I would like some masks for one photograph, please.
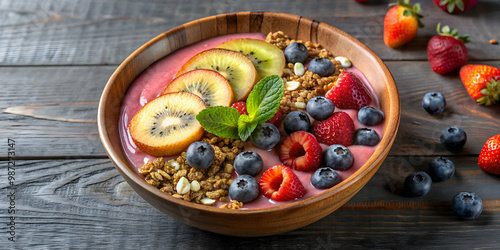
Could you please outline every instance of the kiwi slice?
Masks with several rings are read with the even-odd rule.
[[[190,71],[180,75],[173,80],[166,86],[162,93],[163,94],[174,92],[190,92],[200,97],[205,103],[206,107],[217,106],[230,106],[233,100],[233,92],[231,86],[225,77],[215,71],[203,69],[199,69]]]
[[[145,153],[156,156],[172,156],[186,150],[189,145],[195,141],[200,140],[203,135],[204,130],[195,117],[202,110],[207,108],[201,98],[194,94],[187,92],[176,92],[166,94],[153,99],[134,115],[129,125],[130,134],[135,144]]]
[[[226,49],[214,48],[202,52],[196,55],[183,65],[177,74],[177,76],[189,71],[197,69],[207,69],[216,71],[225,77],[231,85],[235,101],[244,101],[258,80],[258,76],[255,68],[250,60],[241,53]]]
[[[276,75],[281,76],[283,72],[286,62],[283,51],[274,45],[261,40],[251,39],[236,39],[223,43],[217,47],[236,51],[240,52],[249,58],[252,62],[258,73],[260,79],[270,75]]]

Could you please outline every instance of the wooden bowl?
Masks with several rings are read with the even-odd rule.
[[[128,57],[115,71],[104,88],[98,110],[98,127],[102,142],[110,158],[123,177],[141,197],[162,212],[182,222],[201,229],[227,235],[240,236],[260,236],[277,234],[296,229],[314,222],[330,214],[348,201],[365,185],[378,169],[387,155],[396,136],[400,117],[400,102],[397,87],[391,74],[380,58],[361,42],[342,31],[329,25],[304,17],[288,14],[265,12],[242,12],[208,17],[193,21],[168,31],[156,37],[142,46]],[[155,61],[180,48],[214,36],[236,33],[255,32],[267,33],[281,30],[293,38],[322,44],[326,48],[332,53],[348,57],[353,63],[369,80],[379,98],[381,108],[385,114],[384,134],[376,151],[361,168],[348,178],[333,188],[319,195],[285,205],[263,209],[245,210],[221,209],[189,202],[166,195],[154,187],[146,183],[143,178],[134,172],[134,167],[128,160],[122,148],[118,127],[121,102],[129,86],[139,74]]]

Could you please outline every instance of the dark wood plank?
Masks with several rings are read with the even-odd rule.
[[[497,236],[500,231],[500,197],[497,191],[500,187],[499,178],[485,173],[477,168],[474,157],[451,157],[457,167],[456,175],[446,182],[434,183],[431,192],[425,196],[417,198],[405,198],[398,193],[398,185],[408,173],[417,170],[424,170],[432,157],[420,157],[418,164],[408,157],[389,157],[369,183],[349,202],[339,210],[321,220],[303,228],[281,235],[257,238],[240,238],[228,237],[195,229],[162,214],[141,199],[119,175],[108,159],[69,160],[16,160],[16,243],[7,241],[7,223],[0,224],[0,242],[6,246],[23,249],[31,247],[93,249],[109,248],[143,249],[158,247],[164,248],[217,249],[229,246],[239,246],[244,249],[278,248],[286,242],[287,248],[300,249],[331,248],[335,247],[350,248],[397,248],[401,246],[454,247],[476,246],[494,248],[500,242]],[[455,194],[463,190],[475,192],[484,200],[484,213],[474,221],[462,221],[451,212],[450,201]],[[2,178],[0,189],[2,194],[0,216],[2,223],[10,220],[7,208],[10,202],[7,196],[11,191],[6,180]],[[491,239],[480,241],[476,239]]]
[[[77,156],[92,157],[105,157],[106,155],[99,138],[95,121],[97,106],[102,90],[108,78],[114,70],[116,66],[82,66],[68,67],[1,67],[0,72],[3,77],[0,81],[0,85],[3,90],[0,94],[0,118],[0,134],[17,141],[19,149],[17,153],[19,157],[73,157]],[[468,95],[456,73],[443,76],[433,73],[428,62],[387,62],[399,88],[402,104],[402,114],[400,128],[391,155],[452,155],[439,144],[439,132],[449,126],[459,126],[468,133],[468,141],[461,154],[470,155],[478,155],[487,138],[499,133],[500,129],[500,110],[498,106],[486,107],[476,105]],[[444,114],[437,116],[428,115],[421,107],[421,99],[425,93],[431,91],[441,91],[447,99],[448,107]],[[482,62],[491,65],[500,67],[500,62]],[[6,144],[0,144],[0,151],[7,152]]]
[[[449,15],[444,13],[434,5],[432,1],[421,1],[426,27],[420,30],[416,38],[409,44],[398,49],[388,48],[383,42],[383,20],[391,0],[376,1],[366,4],[351,3],[350,1],[309,1],[307,5],[301,0],[285,1],[267,1],[263,0],[251,1],[240,0],[211,2],[190,0],[182,1],[153,1],[145,2],[114,0],[99,1],[55,0],[39,1],[18,0],[14,1],[1,1],[0,6],[0,34],[0,65],[57,65],[80,64],[118,64],[141,45],[159,34],[186,22],[211,15],[240,11],[262,10],[295,14],[309,17],[342,29],[363,42],[385,60],[427,60],[426,47],[428,39],[433,36],[438,22],[460,28],[463,34],[467,33],[471,35],[473,41],[467,45],[472,60],[500,59],[500,46],[491,45],[487,42],[493,38],[500,40],[500,29],[491,28],[499,26],[500,3],[494,0],[484,0],[467,13],[460,15]]]

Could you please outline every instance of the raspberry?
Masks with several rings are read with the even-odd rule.
[[[296,131],[284,139],[280,146],[278,154],[280,159],[283,164],[292,168],[296,170],[303,171],[315,171],[319,166],[321,162],[322,150],[321,146],[313,135],[304,131]]]
[[[248,115],[248,114],[246,106],[246,103],[244,102],[236,102],[231,105],[231,107],[232,107],[238,110],[239,114],[241,115],[246,114],[244,115]]]

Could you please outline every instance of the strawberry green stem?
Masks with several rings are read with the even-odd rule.
[[[482,105],[489,106],[496,103],[496,102],[500,101],[500,78],[496,80],[492,78],[490,82],[486,83],[486,88],[483,89],[479,92],[484,95],[484,96],[478,99],[477,103]]]
[[[440,24],[441,23],[438,23],[437,28],[437,30],[436,28],[438,34],[444,36],[449,36],[454,38],[464,43],[470,42],[469,35],[458,36],[458,29],[454,28],[456,29],[451,30],[451,28],[447,25],[443,26],[441,29]]]

